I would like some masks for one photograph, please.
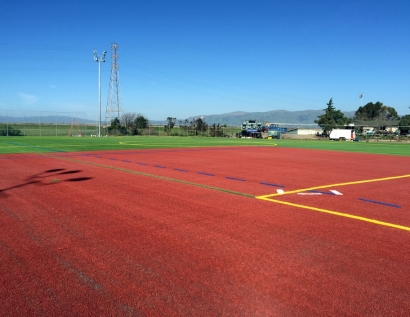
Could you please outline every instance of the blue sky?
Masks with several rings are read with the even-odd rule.
[[[140,113],[152,120],[163,120],[170,116],[182,119],[192,116],[226,113],[236,111],[252,111],[324,109],[331,97],[336,108],[345,111],[355,111],[362,104],[379,101],[395,108],[400,115],[410,114],[410,2],[404,0],[324,1],[247,1],[206,0],[144,1],[45,0],[39,1],[3,1],[0,5],[0,111],[49,111],[98,113],[98,63],[93,62],[93,50],[97,50],[99,56],[107,50],[107,61],[101,64],[102,111],[105,115],[111,67],[111,43],[118,43],[120,84],[124,111]]]

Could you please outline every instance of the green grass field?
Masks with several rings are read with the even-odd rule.
[[[274,146],[294,148],[301,148],[355,152],[406,156],[410,156],[410,143],[406,142],[342,142],[323,140],[282,140],[223,138],[201,137],[160,137],[156,136],[148,137],[104,137],[100,138],[94,137],[16,137],[0,137],[0,154],[27,153],[68,152],[107,150],[124,150],[141,149],[164,148],[183,148],[194,147],[223,146]],[[263,154],[263,149],[261,149],[261,158],[265,158]]]

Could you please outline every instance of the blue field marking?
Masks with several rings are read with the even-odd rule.
[[[154,165],[154,167],[159,168],[166,168],[166,166],[156,165]]]
[[[109,158],[109,160],[118,160],[115,158]]]
[[[188,170],[176,168],[174,168],[174,170],[182,172],[188,172]]]
[[[216,176],[214,174],[202,172],[198,172],[198,174],[199,174],[207,176]]]
[[[270,183],[264,182],[260,182],[260,184],[264,185],[277,187],[284,188],[285,188],[285,186],[277,184]]]
[[[121,160],[124,162],[132,162],[129,160]]]
[[[93,156],[96,158],[102,158],[102,156],[98,155]]]
[[[146,165],[144,166],[149,165],[147,163],[139,162],[136,163],[140,165]]]
[[[401,206],[394,204],[387,203],[383,202],[376,201],[363,198],[359,198],[359,200],[372,203],[378,204],[391,207],[397,208],[401,208]]]
[[[307,192],[319,193],[323,194],[332,195],[337,195],[331,192],[322,191],[314,190],[308,190]]]
[[[233,177],[227,176],[224,177],[230,180],[233,180],[245,182],[247,180],[240,178]]]

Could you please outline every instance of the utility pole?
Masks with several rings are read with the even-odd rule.
[[[116,43],[111,44],[111,71],[109,89],[108,97],[107,101],[105,121],[107,125],[111,124],[112,120],[116,117],[120,120],[120,113],[123,113],[121,95],[119,75],[118,54],[118,49],[119,45]]]
[[[101,70],[100,68],[101,62],[105,62],[106,51],[104,51],[101,57],[102,58],[98,58],[97,52],[98,51],[94,50],[94,61],[97,62],[98,62],[98,81],[99,99],[99,113],[98,132],[98,137],[101,137]]]

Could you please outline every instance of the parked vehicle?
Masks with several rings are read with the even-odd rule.
[[[355,133],[356,132],[352,129],[333,129],[330,134],[329,139],[331,140],[348,141],[352,140],[356,138]]]

